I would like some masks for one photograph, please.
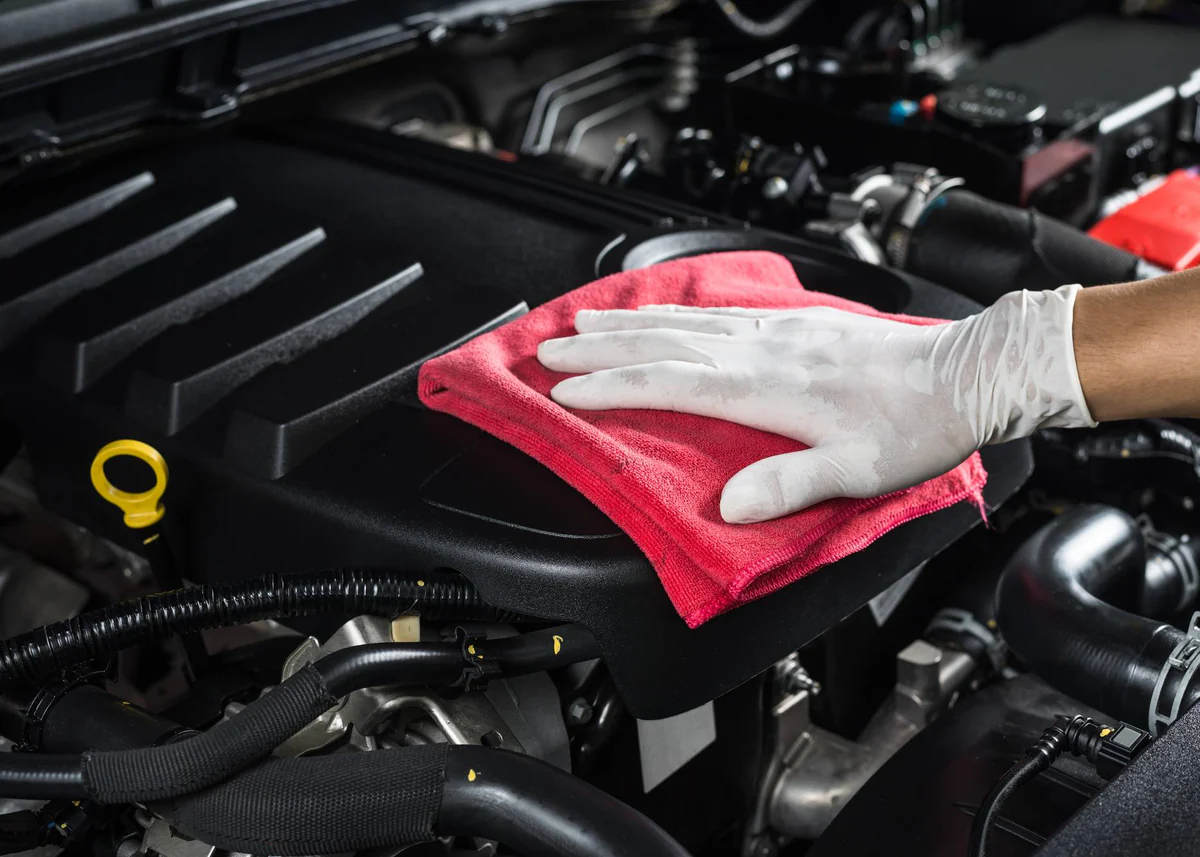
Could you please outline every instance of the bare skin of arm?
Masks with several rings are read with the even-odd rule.
[[[1078,373],[1086,400],[1094,420],[1101,421],[1153,417],[1200,417],[1200,269],[1193,269],[1150,280],[1084,289],[1076,296],[1073,339]]]

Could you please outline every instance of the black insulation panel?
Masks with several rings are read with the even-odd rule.
[[[166,501],[168,537],[188,579],[205,582],[349,565],[418,569],[452,568],[470,577],[493,604],[549,618],[582,622],[594,631],[629,709],[639,717],[666,717],[715,698],[813,638],[981,521],[966,503],[900,527],[860,553],[691,632],[677,616],[643,555],[599,511],[549,471],[498,440],[414,402],[415,374],[422,361],[607,271],[700,252],[749,248],[772,249],[791,257],[805,285],[909,313],[958,318],[978,308],[948,290],[857,262],[789,237],[745,228],[675,204],[372,131],[325,123],[226,136],[115,157],[9,193],[0,212],[0,408],[19,429],[33,458],[42,502],[67,517],[138,551],[142,544],[89,485],[89,464],[102,445],[122,437],[144,440],[162,451],[172,470]],[[985,450],[989,504],[999,504],[1025,480],[1032,464],[1023,442]]]

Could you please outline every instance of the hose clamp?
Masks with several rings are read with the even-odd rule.
[[[1007,647],[1003,640],[977,619],[971,612],[961,608],[944,608],[937,613],[927,628],[925,634],[940,632],[954,636],[966,636],[974,639],[982,645],[991,665],[996,672],[1001,671],[1005,664]]]
[[[462,674],[450,687],[459,688],[464,692],[486,689],[489,680],[501,677],[501,667],[496,661],[487,659],[480,644],[486,642],[486,636],[469,634],[463,627],[455,627],[455,640],[459,645],[464,664]]]
[[[963,178],[941,176],[936,169],[931,168],[908,174],[909,189],[885,230],[883,246],[886,257],[892,266],[901,269],[906,269],[912,243],[912,234],[931,206],[948,191],[966,185]]]
[[[43,729],[45,720],[54,706],[71,691],[82,685],[89,684],[102,687],[107,672],[88,664],[82,664],[65,670],[59,678],[41,687],[30,701],[24,711],[21,740],[13,745],[13,752],[37,753],[42,751]]]
[[[1152,736],[1158,737],[1160,728],[1171,725],[1178,717],[1189,685],[1200,665],[1200,610],[1191,617],[1187,634],[1176,646],[1164,663],[1153,691],[1149,707],[1148,730]],[[1162,699],[1165,687],[1173,675],[1177,676],[1167,700]],[[1170,705],[1169,713],[1161,709],[1169,699]]]
[[[1147,517],[1143,516],[1137,520],[1141,527],[1146,544],[1160,555],[1169,563],[1179,577],[1181,584],[1181,592],[1178,605],[1180,609],[1194,603],[1200,592],[1200,571],[1192,551],[1187,543],[1187,536],[1180,538],[1155,530]]]

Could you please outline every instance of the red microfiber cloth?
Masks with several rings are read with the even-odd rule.
[[[848,300],[802,289],[791,264],[781,256],[762,252],[731,252],[683,259],[609,276],[555,299],[524,316],[423,365],[419,380],[419,397],[429,408],[450,413],[513,445],[550,468],[599,507],[634,540],[649,559],[678,612],[692,628],[737,605],[765,595],[823,566],[861,549],[894,527],[968,498],[981,508],[986,473],[977,454],[949,473],[915,487],[875,499],[835,499],[774,521],[737,526],[723,522],[718,500],[725,482],[742,468],[763,458],[806,448],[794,440],[712,418],[649,410],[570,411],[553,402],[547,394],[565,375],[545,369],[536,358],[537,345],[544,340],[574,334],[573,319],[579,309],[635,308],[646,304],[678,304],[708,307],[790,308],[826,306],[873,315],[886,315]],[[935,320],[887,315],[912,324],[934,324]]]

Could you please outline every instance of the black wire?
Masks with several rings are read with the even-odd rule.
[[[970,857],[986,857],[989,834],[1005,803],[1018,789],[1049,768],[1064,751],[1083,757],[1095,764],[1106,727],[1082,715],[1071,717],[1059,716],[1053,726],[1046,729],[1036,743],[1027,749],[1022,759],[1012,766],[996,784],[981,805],[974,819],[970,834]]]
[[[761,21],[750,17],[741,12],[732,0],[716,0],[716,5],[726,20],[742,34],[754,39],[767,40],[779,36],[794,24],[803,13],[813,4],[816,0],[794,0],[777,14],[769,19]]]
[[[0,642],[0,690],[36,685],[57,677],[63,669],[140,644],[165,639],[177,634],[248,624],[257,620],[323,614],[393,616],[414,610],[430,620],[516,621],[518,615],[489,606],[467,578],[448,572],[417,573],[382,569],[337,569],[288,575],[273,574],[233,583],[200,586],[147,596],[96,610]]]
[[[1004,804],[1023,785],[1036,777],[1049,766],[1050,762],[1043,762],[1041,757],[1031,757],[1027,756],[1010,768],[984,800],[972,824],[970,853],[971,857],[985,857],[987,850],[987,840],[992,827]]]

